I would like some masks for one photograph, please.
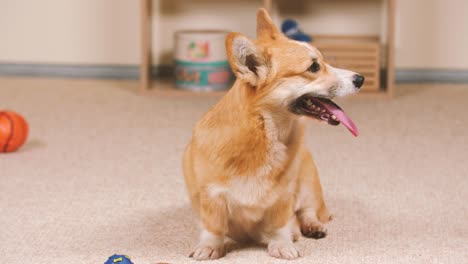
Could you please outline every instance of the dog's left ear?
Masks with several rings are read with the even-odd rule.
[[[275,25],[272,20],[265,8],[260,8],[257,13],[257,38],[260,39],[265,39],[274,40],[282,36],[282,34]]]
[[[262,53],[252,41],[240,33],[229,33],[226,39],[226,49],[230,65],[237,78],[248,83],[252,86],[255,87],[259,85],[267,78],[268,68],[267,62]]]

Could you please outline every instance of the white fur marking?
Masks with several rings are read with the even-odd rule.
[[[207,245],[219,245],[224,243],[224,238],[225,237],[216,235],[203,228],[203,229],[200,236],[200,244]]]
[[[228,193],[229,197],[233,199],[238,204],[246,206],[259,206],[265,208],[274,203],[278,199],[277,195],[272,195],[273,182],[268,177],[273,169],[281,165],[287,159],[286,152],[287,148],[281,141],[279,130],[276,124],[274,123],[273,118],[270,114],[263,113],[264,120],[265,122],[266,134],[270,144],[267,155],[267,160],[264,165],[258,167],[254,175],[241,175],[234,178],[229,182]]]
[[[252,55],[259,59],[256,48],[255,44],[245,37],[241,36],[237,36],[232,43],[232,51],[236,62],[237,69],[236,76],[241,79],[255,86],[259,83],[259,78],[266,78],[268,70],[266,66],[260,63],[256,68],[257,69],[256,73],[252,72],[246,65],[246,60],[249,55]]]
[[[269,234],[263,234],[262,240],[266,243],[277,242],[292,242],[292,237],[293,225],[295,225],[295,217],[291,217],[291,218],[286,225],[280,228]]]
[[[358,92],[353,83],[353,80],[355,73],[351,71],[335,68],[326,64],[326,66],[330,74],[321,77],[309,83],[306,78],[296,77],[285,78],[283,82],[279,86],[274,89],[269,98],[284,107],[294,100],[307,93],[312,93],[318,96],[328,97],[349,95]],[[330,93],[333,89],[334,94]]]
[[[228,194],[232,201],[237,204],[244,206],[256,206],[265,208],[271,205],[276,199],[275,195],[271,195],[269,191],[272,187],[272,182],[269,180],[264,178],[265,175],[258,175],[256,176],[238,176],[230,181]]]
[[[346,70],[333,67],[329,65],[327,65],[328,70],[334,75],[338,83],[338,89],[336,89],[336,96],[344,96],[350,94],[356,93],[358,91],[353,83],[353,80],[355,73],[351,71]]]
[[[234,204],[245,206],[252,206],[266,208],[272,205],[279,197],[275,192],[272,192],[273,186],[272,180],[268,177],[274,168],[281,166],[286,159],[286,146],[283,144],[281,139],[285,140],[289,137],[290,127],[288,128],[286,132],[279,130],[277,124],[276,125],[273,118],[270,114],[262,113],[265,121],[266,135],[270,144],[267,155],[267,161],[262,166],[258,167],[253,175],[239,175],[232,178],[226,187],[214,184],[209,185],[207,188],[209,194],[213,197],[218,195],[225,194],[231,199],[228,200]],[[257,218],[256,215],[251,218]]]
[[[227,192],[227,188],[224,186],[217,184],[208,184],[206,188],[208,193],[211,198],[214,198],[218,196],[219,195],[225,194]]]

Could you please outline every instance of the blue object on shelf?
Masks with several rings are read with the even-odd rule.
[[[109,259],[103,264],[133,264],[133,262],[131,261],[129,256],[124,255],[120,255],[114,254],[113,256],[109,257]]]
[[[282,31],[288,38],[293,39],[299,41],[307,42],[311,42],[312,38],[301,30],[300,29],[298,24],[296,20],[290,19],[286,19],[282,24],[281,29]]]

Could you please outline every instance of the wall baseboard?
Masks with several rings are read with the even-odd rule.
[[[139,66],[135,65],[84,65],[62,64],[48,64],[14,63],[0,63],[0,76],[14,76],[37,77],[81,78],[98,79],[132,79],[134,80],[139,78]],[[397,69],[395,75],[397,83],[468,83],[468,70],[416,69]],[[173,65],[154,65],[151,70],[151,74],[153,78],[162,77],[168,77],[173,75]]]
[[[139,78],[139,66],[133,65],[84,65],[62,64],[38,64],[16,63],[0,63],[0,76],[13,76],[36,77],[47,77],[70,78],[106,79],[126,79],[135,80]],[[157,65],[152,67],[151,74],[154,77],[171,76],[173,72],[173,67],[170,65]]]
[[[397,83],[468,83],[468,70],[442,69],[396,69],[395,78]]]

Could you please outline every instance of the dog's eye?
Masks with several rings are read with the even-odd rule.
[[[309,68],[308,71],[312,72],[313,73],[318,72],[320,69],[320,64],[316,61],[315,60]]]

